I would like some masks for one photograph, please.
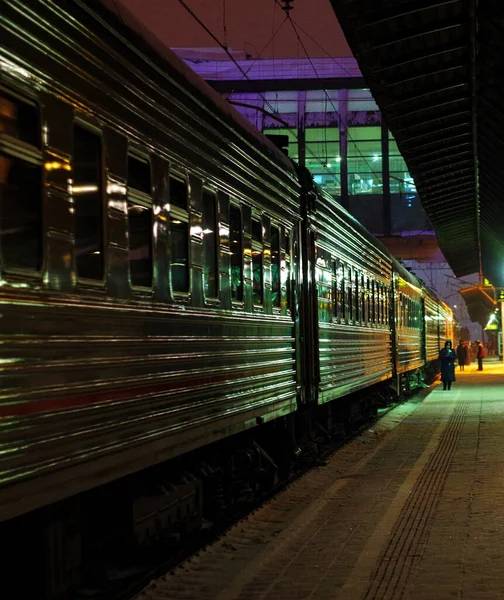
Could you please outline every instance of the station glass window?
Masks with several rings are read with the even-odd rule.
[[[231,291],[232,301],[243,301],[243,248],[242,233],[243,229],[241,209],[238,206],[230,205],[230,243]]]
[[[0,90],[0,133],[11,139],[14,147],[18,140],[33,147],[26,146],[27,152],[22,152],[25,148],[21,145],[19,153],[27,158],[16,157],[7,150],[0,153],[0,249],[4,265],[7,269],[12,268],[41,269],[42,260],[42,161],[31,157],[40,145],[40,126],[37,106],[23,101]]]
[[[129,261],[131,281],[133,286],[151,287],[152,283],[152,230],[153,226],[152,215],[151,178],[150,163],[146,160],[129,155],[128,160],[128,207]]]
[[[341,195],[340,171],[341,158],[340,153],[340,133],[338,127],[330,127],[328,121],[320,127],[307,127],[305,131],[305,149],[306,153],[305,162],[307,168],[313,176],[315,182],[331,195],[336,197]],[[337,91],[313,91],[307,93],[307,103],[306,110],[310,113],[308,97],[311,93],[314,100],[311,105],[313,109],[320,102],[325,105],[328,113],[337,112]],[[282,135],[288,137],[288,155],[294,162],[298,162],[298,140],[294,132],[288,129],[277,128],[264,129],[263,133],[267,134]]]
[[[203,245],[203,275],[205,295],[207,297],[215,298],[218,294],[218,254],[219,250],[217,230],[217,206],[215,194],[204,190],[203,195],[202,225]]]
[[[280,232],[278,227],[272,225],[271,230],[271,289],[272,305],[275,307],[281,307],[281,264],[280,241]]]
[[[348,137],[348,178],[349,194],[353,195],[370,194],[382,194],[382,169],[381,128],[374,126],[360,126],[356,127],[349,127],[347,131]]]
[[[74,125],[73,176],[72,193],[75,210],[75,240],[77,273],[79,277],[91,279],[102,279],[104,267],[103,244],[103,212],[102,189],[102,144],[100,136],[79,125]]]
[[[252,218],[252,259],[253,281],[253,303],[257,305],[263,305],[263,286],[264,282],[263,265],[263,237],[261,220]]]

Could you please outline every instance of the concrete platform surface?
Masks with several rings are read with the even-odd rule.
[[[294,600],[386,600],[504,599],[504,365],[485,358],[484,372],[478,372],[474,364],[459,372],[450,392],[438,385],[388,413],[375,426],[334,454],[328,465],[311,471],[232,529],[216,543],[168,575],[156,581],[140,595],[139,599]]]

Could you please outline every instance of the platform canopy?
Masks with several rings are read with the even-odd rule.
[[[368,85],[378,104],[414,179],[423,205],[436,233],[441,250],[457,277],[479,272],[497,286],[504,285],[504,0],[330,0],[335,12]]]

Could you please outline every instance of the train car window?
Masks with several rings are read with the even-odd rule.
[[[40,270],[42,262],[42,204],[43,200],[42,171],[42,161],[35,158],[29,158],[31,148],[18,148],[21,155],[27,155],[23,159],[10,153],[8,149],[0,153],[0,246],[3,262],[6,269],[17,268]],[[16,147],[16,140],[38,147],[40,143],[40,127],[37,107],[7,94],[0,90],[0,135],[15,138],[5,148]]]
[[[330,269],[330,255],[325,251],[317,247],[316,270],[316,276],[318,303],[319,320],[322,322],[330,322],[332,310],[331,303],[331,279],[332,277]]]
[[[188,208],[188,196],[187,185],[185,181],[170,176],[170,204],[182,209],[187,210]]]
[[[241,209],[239,207],[230,205],[230,243],[231,291],[231,296],[233,301],[243,301],[243,248],[242,233],[243,229]]]
[[[383,324],[387,326],[388,320],[388,299],[390,291],[386,286],[384,286],[382,304]]]
[[[369,291],[370,295],[370,321],[374,326],[376,323],[376,284],[373,278],[369,283],[368,279],[368,285],[370,285]]]
[[[292,260],[290,276],[290,284],[293,288],[289,297],[289,302],[294,299],[294,295],[296,291],[295,283],[296,283],[298,276],[300,267],[299,265],[300,255],[299,244],[299,240],[297,236],[293,234],[292,245]],[[289,304],[291,309],[295,309],[294,305]]]
[[[100,136],[79,125],[74,124],[73,174],[73,182],[71,188],[75,210],[75,243],[77,275],[82,278],[93,279],[102,279],[104,268],[103,241],[103,211],[102,188],[102,142]]]
[[[339,272],[338,276],[339,282],[339,316],[345,321],[347,313],[346,300],[346,291],[345,274],[346,268],[344,264],[340,262],[338,268]]]
[[[217,221],[217,204],[215,194],[204,190],[203,195],[202,226],[203,242],[203,276],[205,295],[206,297],[215,298],[218,296],[218,265],[219,241]]]
[[[41,143],[41,131],[38,107],[34,104],[22,100],[15,96],[0,90],[0,132],[25,143],[40,148]]]
[[[131,281],[133,286],[151,287],[152,283],[152,231],[153,227],[150,165],[148,161],[129,155],[128,160],[128,175],[127,179],[128,187],[128,207],[129,261]]]
[[[361,275],[360,280],[360,287],[361,309],[361,322],[366,323],[368,319],[367,302],[367,295],[366,280],[364,275]]]
[[[152,192],[151,187],[151,175],[150,164],[147,160],[138,158],[128,154],[128,187],[139,191],[151,197]]]
[[[360,298],[359,277],[359,273],[355,268],[354,272],[355,290],[354,289],[355,313],[355,319],[358,323],[362,320],[362,316],[360,313]]]
[[[40,270],[42,261],[42,167],[4,153],[0,153],[0,245],[3,262],[6,269],[13,268],[22,268]]]
[[[387,291],[385,286],[382,284],[381,288],[380,301],[381,324],[385,326],[386,320],[386,315],[385,300]]]
[[[286,302],[287,310],[291,310],[291,282],[292,278],[291,265],[291,239],[289,234],[285,233],[284,238],[284,251],[285,261],[284,266],[282,269],[282,284],[285,285],[286,295]]]
[[[332,282],[331,282],[333,302],[333,319],[338,319],[339,315],[339,306],[340,302],[338,280],[338,260],[334,258],[331,262],[331,266]]]
[[[384,323],[384,318],[383,299],[385,291],[385,287],[383,284],[379,284],[379,301],[378,305],[379,315],[379,322],[382,326]]]
[[[188,223],[183,222],[176,218],[170,218],[169,226],[170,230],[170,263],[172,287],[173,292],[185,293],[189,291],[189,254],[188,250],[189,246],[189,240]]]
[[[263,237],[261,220],[256,219],[252,219],[252,256],[253,278],[253,303],[257,305],[263,305],[263,284],[264,280],[263,267]]]
[[[380,306],[380,301],[381,285],[379,282],[375,282],[375,310],[376,324],[380,325],[381,321]]]
[[[347,317],[351,322],[354,317],[354,309],[353,288],[352,267],[347,266],[346,271],[346,276],[347,292],[346,296],[347,300]]]
[[[271,230],[271,291],[272,305],[275,307],[281,307],[281,264],[280,241],[280,231],[278,227],[272,225]]]
[[[188,197],[187,184],[185,180],[170,177],[170,203],[179,208],[184,208],[184,210],[179,210],[170,215],[169,226],[170,250],[170,267],[172,291],[175,293],[188,293],[190,284],[189,241],[189,216],[187,211]]]
[[[42,261],[42,173],[41,160],[29,158],[31,148],[19,146],[18,152],[28,156],[24,159],[11,155],[8,149],[0,153],[0,245],[5,268],[22,268],[40,270]],[[11,147],[15,147],[15,142],[20,141],[38,148],[40,147],[40,127],[38,107],[0,90],[0,134],[13,138]]]

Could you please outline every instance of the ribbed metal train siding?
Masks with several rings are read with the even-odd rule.
[[[398,371],[400,373],[404,373],[422,366],[425,362],[421,355],[422,345],[422,341],[421,330],[409,330],[401,328],[397,328],[397,349]]]
[[[319,360],[320,364],[318,398],[319,403],[324,403],[392,377],[391,342],[391,331],[389,327],[381,325],[367,326],[359,324],[332,323],[318,322]],[[316,240],[316,244],[328,251],[335,257],[361,268],[363,272],[372,276],[389,288],[391,283],[392,264],[390,258],[372,236],[331,197],[324,193],[320,193],[317,198],[315,210],[311,215],[311,224]]]
[[[424,293],[425,318],[426,338],[426,357],[427,361],[435,360],[438,358],[440,346],[439,333],[439,305],[428,293]]]
[[[392,376],[390,357],[391,353],[391,333],[369,328],[350,328],[342,326],[320,323],[319,328],[320,383],[319,390],[319,402],[323,403],[362,388],[367,387]]]
[[[292,322],[265,317],[239,317],[214,313],[211,317],[192,311],[158,310],[146,315],[144,311],[124,308],[72,307],[54,303],[0,304],[3,323],[0,350],[0,356],[5,365],[2,370],[0,485],[1,492],[0,519],[6,512],[11,516],[37,500],[66,477],[58,472],[72,468],[73,484],[66,481],[65,495],[83,488],[79,467],[94,461],[92,477],[96,485],[107,478],[111,469],[116,477],[254,425],[258,419],[266,421],[296,410],[296,398]],[[37,488],[21,485],[38,476]]]

